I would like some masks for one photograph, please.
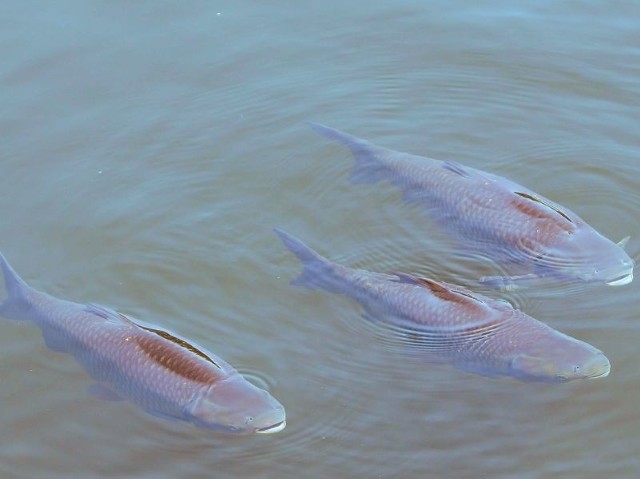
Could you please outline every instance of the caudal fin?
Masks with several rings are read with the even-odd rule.
[[[297,238],[278,228],[274,228],[274,232],[278,235],[287,248],[298,257],[303,264],[303,271],[297,278],[291,281],[291,285],[304,286],[311,288],[318,287],[326,287],[325,282],[330,271],[332,263],[328,260],[317,253]]]
[[[386,178],[386,168],[381,160],[381,156],[386,154],[390,151],[365,140],[318,123],[309,122],[309,126],[317,132],[331,139],[336,140],[349,147],[353,154],[355,159],[355,165],[350,177],[350,181],[355,184],[360,183],[374,183],[382,180]]]
[[[30,289],[26,282],[15,272],[4,256],[0,252],[0,267],[3,273],[6,296],[4,300],[0,305],[0,316],[6,317],[12,319],[21,319],[19,312],[24,308],[20,307],[23,305],[25,292]]]

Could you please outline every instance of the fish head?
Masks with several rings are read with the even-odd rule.
[[[237,373],[229,377],[213,383],[207,391],[195,399],[187,408],[186,414],[190,421],[199,426],[240,434],[263,434],[279,432],[285,428],[286,422],[285,410],[281,404],[266,391],[257,387]]]
[[[536,263],[543,268],[560,272],[563,276],[567,276],[575,278],[582,282],[603,283],[613,286],[629,284],[633,279],[634,260],[626,253],[622,246],[623,242],[616,244],[585,224],[565,236],[563,241],[558,242],[543,253],[536,256]]]
[[[610,363],[607,357],[600,351],[584,342],[563,335],[565,339],[545,346],[544,342],[535,345],[514,357],[511,362],[510,367],[515,376],[526,381],[563,382],[579,379],[590,379],[609,376],[610,368]],[[566,339],[572,340],[568,343]]]

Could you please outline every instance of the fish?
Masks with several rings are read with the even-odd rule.
[[[364,309],[364,317],[387,325],[404,337],[407,345],[419,351],[434,362],[444,362],[464,371],[488,377],[508,377],[527,382],[559,382],[606,377],[610,371],[610,362],[603,352],[589,344],[565,334],[515,308],[507,301],[495,299],[473,292],[461,286],[405,273],[388,274],[352,268],[330,261],[287,232],[276,228],[275,231],[285,245],[303,263],[302,273],[290,284],[345,295],[359,303]]]
[[[524,286],[541,278],[552,278],[583,283],[603,283],[613,286],[625,285],[632,282],[635,262],[623,249],[628,237],[617,244],[602,235],[572,211],[533,191],[506,178],[447,160],[443,161],[396,151],[378,146],[368,141],[317,123],[310,123],[314,130],[349,147],[355,158],[355,166],[350,179],[352,183],[375,183],[386,179],[401,189],[405,200],[424,206],[437,224],[459,241],[468,252],[481,254],[503,265],[512,276],[507,277],[495,276],[480,278],[484,282],[507,289]]]
[[[286,414],[283,406],[268,392],[252,384],[224,360],[190,341],[164,328],[135,319],[102,305],[93,303],[83,304],[56,298],[29,286],[14,270],[0,252],[0,260],[7,296],[0,306],[0,316],[10,319],[32,321],[41,329],[45,343],[52,350],[66,353],[74,357],[96,382],[88,389],[97,396],[109,400],[127,399],[154,416],[188,422],[199,427],[240,434],[267,434],[282,431],[286,424]]]

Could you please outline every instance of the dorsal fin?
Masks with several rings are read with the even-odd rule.
[[[90,303],[85,306],[85,311],[105,319],[106,320],[116,322],[121,322],[123,321],[135,325],[137,324],[123,314],[102,305],[94,303]]]
[[[210,365],[215,366],[218,370],[223,368],[207,355],[192,345],[164,330],[141,326],[141,328],[154,334],[139,335],[135,336],[136,343],[149,358],[164,368],[189,380],[205,384],[211,384],[221,376]]]
[[[404,273],[395,273],[399,280],[399,282],[418,285],[428,288],[434,295],[443,300],[447,301],[451,301],[459,303],[464,303],[468,302],[468,299],[484,304],[485,303],[468,292],[459,290],[459,289],[448,287],[441,283],[434,280],[418,277]]]
[[[145,326],[137,325],[147,331],[154,333],[163,338],[191,352],[205,360],[213,364],[220,369],[222,369],[220,365],[203,352],[183,339],[177,337],[167,331],[161,329],[157,329]]]
[[[445,160],[442,167],[450,171],[463,177],[469,177],[472,175],[467,168],[461,164],[454,161],[449,160]]]
[[[180,338],[165,330],[153,327],[145,323],[139,324],[125,315],[102,305],[91,303],[86,305],[85,310],[109,321],[129,324],[148,332],[154,335],[134,335],[135,341],[145,354],[165,368],[190,380],[205,383],[210,383],[216,379],[217,375],[211,371],[212,370],[200,361],[206,361],[219,369],[223,369],[221,365],[216,362],[208,355],[185,340]],[[175,349],[180,347],[182,351]]]
[[[514,194],[523,199],[528,200],[528,207],[526,203],[514,202],[514,206],[527,215],[539,218],[543,217],[541,206],[556,213],[561,217],[568,221],[572,225],[567,225],[563,228],[571,232],[574,229],[573,222],[569,216],[556,207],[546,202],[542,199],[532,194],[514,191]],[[536,209],[531,208],[533,205]]]

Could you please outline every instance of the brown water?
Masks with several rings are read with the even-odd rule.
[[[568,207],[614,241],[631,234],[628,249],[636,258],[640,250],[639,100],[640,90],[639,4],[632,2],[482,2],[364,2],[89,2],[65,0],[53,3],[5,2],[0,5],[0,132],[0,247],[18,271],[36,287],[72,301],[104,303],[149,322],[165,326],[209,348],[272,392],[287,408],[288,427],[278,435],[234,438],[149,416],[129,403],[104,402],[85,393],[92,380],[70,357],[46,349],[36,326],[3,320],[0,359],[0,478],[134,477],[139,478],[299,478],[303,477],[462,478],[640,478],[640,438],[638,280],[626,287],[569,288],[558,284],[505,295],[531,315],[606,352],[613,366],[609,378],[565,384],[535,384],[489,379],[413,359],[364,324],[359,306],[345,297],[288,286],[300,267],[270,230],[276,226],[295,234],[332,259],[369,270],[415,272],[478,289],[476,277],[498,271],[492,263],[472,261],[414,205],[404,204],[397,189],[387,183],[354,186],[347,182],[353,159],[345,149],[313,133],[303,122],[318,121],[396,149],[459,162],[508,177]]]

